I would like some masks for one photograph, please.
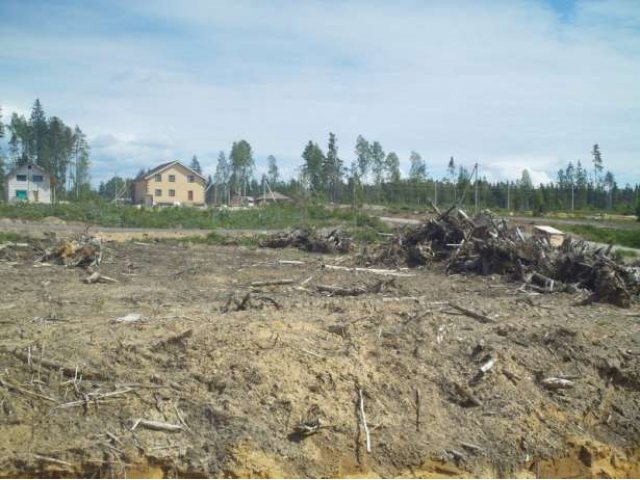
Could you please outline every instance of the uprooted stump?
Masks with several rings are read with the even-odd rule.
[[[541,293],[586,291],[591,293],[589,300],[614,304],[623,307],[629,307],[633,298],[640,293],[640,279],[635,270],[616,261],[611,254],[611,248],[593,248],[582,242],[567,238],[560,248],[555,248],[545,239],[524,236],[517,227],[510,227],[505,219],[497,219],[489,212],[484,212],[472,219],[464,211],[451,209],[415,227],[409,227],[372,252],[361,255],[361,261],[368,265],[404,266],[415,267],[435,261],[445,262],[447,272],[454,273],[500,274],[525,283],[524,287]]]
[[[99,266],[102,260],[102,241],[98,238],[86,236],[82,236],[76,239],[59,243],[45,250],[45,252],[39,261],[46,262],[53,262],[67,266],[80,267]]]
[[[350,251],[352,246],[352,240],[343,232],[337,229],[329,231],[319,231],[309,228],[302,228],[288,232],[275,234],[261,241],[259,246],[270,248],[284,248],[293,247],[304,251],[318,253],[346,253]]]

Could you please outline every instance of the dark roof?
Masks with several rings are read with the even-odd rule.
[[[8,177],[12,175],[19,169],[25,166],[30,166],[34,169],[36,169],[43,173],[44,173],[49,176],[49,173],[42,167],[34,163],[27,163],[25,164],[17,165],[13,167],[10,171],[6,173],[5,178],[6,176],[8,180]]]
[[[177,164],[190,171],[201,178],[206,181],[206,179],[203,175],[188,167],[181,163],[181,162],[177,160],[175,161],[167,162],[159,165],[139,176],[134,179],[135,182],[141,179],[148,178],[163,170],[172,165]]]

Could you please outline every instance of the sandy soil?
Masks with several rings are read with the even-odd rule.
[[[640,309],[623,310],[607,305],[576,306],[578,297],[565,294],[534,296],[517,293],[517,286],[492,277],[445,276],[437,267],[410,271],[411,277],[399,277],[382,293],[340,298],[317,294],[315,285],[370,285],[381,279],[377,275],[325,269],[322,264],[349,264],[350,259],[304,254],[297,251],[138,243],[109,243],[101,272],[118,280],[115,284],[83,284],[83,269],[33,263],[37,253],[27,247],[18,257],[0,261],[0,325],[0,476],[145,476],[318,477],[399,476],[413,477],[504,476],[580,476],[639,477],[640,469]],[[482,323],[451,308],[447,301],[490,316],[492,323]],[[572,389],[550,390],[542,385],[546,377],[563,377],[573,383]],[[367,453],[359,406],[361,390],[372,452]],[[292,279],[289,285],[251,287],[253,281]],[[308,437],[298,432],[300,424],[318,425],[322,427]],[[141,314],[140,322],[116,322],[129,313]],[[248,292],[251,296],[247,310],[233,311]],[[483,375],[479,369],[493,358],[496,364]],[[305,264],[281,264],[281,260],[297,260]]]

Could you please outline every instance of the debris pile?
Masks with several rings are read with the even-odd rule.
[[[46,249],[40,261],[45,262],[54,262],[65,266],[84,267],[99,266],[102,259],[102,241],[98,238],[84,235],[76,239],[68,241],[64,241]]]
[[[320,230],[320,231],[310,228],[300,228],[289,232],[275,234],[261,241],[259,246],[270,248],[281,248],[294,247],[304,251],[316,253],[346,253],[350,251],[352,246],[352,239],[339,229],[335,229],[328,232]]]
[[[566,238],[560,248],[554,248],[546,238],[527,237],[516,227],[512,227],[503,219],[497,219],[487,210],[472,219],[462,210],[456,210],[452,208],[417,226],[406,230],[383,245],[370,255],[364,255],[363,260],[368,264],[417,267],[435,261],[446,261],[446,271],[453,273],[501,274],[524,283],[523,288],[543,293],[563,291],[573,292],[583,290],[592,293],[588,300],[615,304],[622,307],[629,307],[633,297],[640,293],[640,283],[634,269],[619,262],[611,255],[611,248],[595,248],[582,241]]]

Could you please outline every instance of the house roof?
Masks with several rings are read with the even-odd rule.
[[[177,160],[175,161],[167,162],[159,165],[148,171],[146,173],[135,178],[134,181],[137,181],[143,179],[147,179],[160,172],[163,171],[171,166],[178,165],[193,173],[195,175],[201,178],[206,182],[208,180],[201,174],[183,164]]]
[[[276,191],[272,191],[274,192],[267,193],[258,197],[256,197],[255,201],[264,201],[277,200],[275,201],[282,200],[291,200],[291,198],[287,196]]]
[[[555,228],[550,226],[541,225],[537,225],[533,227],[535,228],[534,229],[541,232],[553,235],[564,235],[564,232],[561,231]]]
[[[18,170],[24,167],[28,167],[30,166],[32,170],[37,170],[41,173],[48,175],[48,172],[43,168],[36,164],[32,163],[26,163],[28,164],[23,164],[15,166],[4,176],[7,177],[7,178],[12,175]]]

